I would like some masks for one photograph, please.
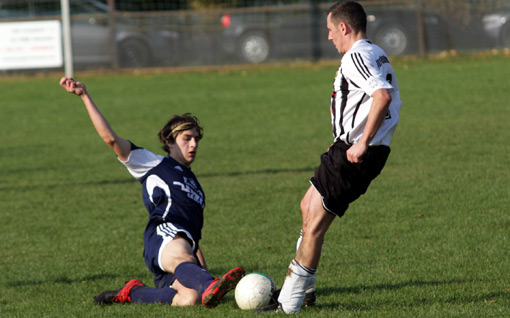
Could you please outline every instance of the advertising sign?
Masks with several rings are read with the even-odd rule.
[[[60,21],[56,20],[51,20],[47,21],[13,22],[0,23],[0,70],[30,69],[45,68],[53,68],[62,67],[63,63],[61,25]]]

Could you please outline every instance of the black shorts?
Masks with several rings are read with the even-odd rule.
[[[311,184],[315,187],[322,197],[323,206],[325,210],[340,217],[343,216],[350,203],[366,192],[367,189],[372,180],[379,175],[385,164],[391,149],[387,146],[371,146],[364,155],[361,163],[352,163],[347,160],[346,151],[351,147],[343,142],[335,142],[327,152],[321,155],[321,162],[314,175],[310,180]]]

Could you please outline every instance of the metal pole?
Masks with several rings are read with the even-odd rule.
[[[115,1],[113,0],[108,0],[108,16],[110,35],[111,50],[112,60],[112,67],[115,71],[119,69],[119,63],[118,50],[116,40],[116,28],[115,5]]]
[[[61,11],[62,27],[63,41],[64,55],[64,59],[65,77],[73,77],[73,66],[72,45],[71,26],[70,11],[69,0],[61,0]]]
[[[423,57],[427,55],[428,51],[426,35],[426,31],[424,19],[424,11],[423,4],[422,0],[416,0],[417,8],[416,12],[417,22],[418,37],[419,51],[419,55]]]
[[[312,54],[312,60],[315,62],[319,60],[322,56],[322,52],[320,44],[321,40],[320,41],[321,34],[320,27],[320,23],[319,19],[321,18],[320,5],[319,0],[311,0],[312,8],[310,17],[311,19],[311,32]]]

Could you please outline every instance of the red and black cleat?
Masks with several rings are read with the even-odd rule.
[[[129,294],[132,288],[136,286],[143,286],[145,285],[136,279],[133,279],[127,282],[126,282],[124,287],[120,289],[115,290],[111,290],[105,291],[101,293],[94,298],[94,303],[100,305],[110,305],[114,303],[120,303],[131,302],[131,297],[130,299]]]
[[[237,284],[245,274],[245,270],[241,267],[237,267],[227,272],[223,277],[219,279],[215,279],[207,288],[202,295],[202,303],[204,307],[209,308],[215,308],[219,303],[225,294],[235,288]]]

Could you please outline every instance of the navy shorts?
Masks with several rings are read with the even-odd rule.
[[[372,180],[379,175],[385,164],[391,149],[387,146],[370,146],[362,159],[362,163],[351,163],[347,159],[346,153],[350,146],[342,142],[335,142],[327,152],[321,155],[321,162],[310,182],[320,194],[322,197],[323,206],[325,210],[340,217],[344,215],[350,203],[366,192],[367,189]]]
[[[161,263],[161,254],[164,248],[178,233],[187,239],[192,247],[194,252],[196,253],[197,246],[189,232],[178,225],[170,223],[157,224],[150,221],[145,230],[144,237],[144,258],[147,266],[154,276],[154,281],[156,288],[170,287],[175,279],[174,275],[163,270]]]

